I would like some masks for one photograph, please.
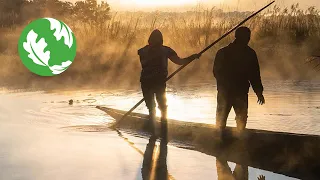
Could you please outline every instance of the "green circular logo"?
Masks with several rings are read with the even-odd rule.
[[[61,21],[51,18],[44,18],[33,21],[29,24],[23,31],[20,37],[18,47],[20,57],[24,65],[32,72],[41,76],[54,76],[60,74],[66,70],[72,63],[76,55],[76,40],[74,35],[70,28],[66,24]]]

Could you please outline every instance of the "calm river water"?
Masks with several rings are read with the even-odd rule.
[[[142,96],[140,89],[117,89],[115,90],[97,90],[50,92],[1,91],[0,96],[2,102],[0,106],[0,169],[3,169],[0,179],[122,179],[141,179],[141,165],[143,156],[135,151],[144,152],[147,144],[147,139],[136,137],[129,134],[124,134],[133,144],[127,144],[117,133],[107,129],[98,133],[84,133],[68,127],[72,126],[103,125],[114,122],[112,118],[95,108],[96,105],[111,107],[128,111]],[[257,99],[251,90],[249,98],[249,119],[248,128],[297,133],[320,135],[320,81],[302,81],[298,82],[286,81],[270,82],[272,81],[264,81],[266,105],[260,106],[256,103]],[[169,118],[186,121],[205,123],[211,124],[215,123],[216,97],[217,92],[215,85],[208,83],[182,85],[176,86],[168,85],[167,93],[169,109]],[[221,167],[216,158],[195,151],[179,148],[169,145],[168,150],[168,171],[176,179],[219,179],[217,174]],[[249,179],[256,179],[260,175],[265,175],[267,179],[294,179],[286,176],[267,171],[249,167]],[[235,126],[234,113],[231,112],[228,122],[228,126]],[[229,161],[225,168],[235,171],[236,164]],[[135,112],[148,113],[144,103]],[[75,103],[71,106],[67,103],[72,98]],[[61,168],[61,164],[67,164],[67,167]]]

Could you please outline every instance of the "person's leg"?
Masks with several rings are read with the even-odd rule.
[[[154,97],[154,90],[151,84],[147,83],[141,83],[141,85],[143,96],[145,100],[146,105],[149,111],[149,120],[148,125],[149,123],[149,128],[150,132],[154,134],[155,129],[155,125],[154,125],[156,117],[156,105]]]
[[[167,107],[166,90],[166,85],[165,83],[163,84],[159,84],[161,85],[157,86],[156,95],[157,103],[158,101],[159,108],[161,111],[161,137],[163,141],[167,141],[168,139],[168,135],[167,118]]]
[[[217,100],[216,118],[216,125],[220,130],[224,130],[226,127],[227,119],[230,112],[232,106],[230,102],[230,97],[229,93],[222,91],[218,91]]]
[[[166,84],[164,83],[162,84],[160,84],[156,86],[155,95],[156,93],[156,98],[159,108],[161,111],[162,118],[167,118],[167,107],[166,90]]]
[[[248,117],[248,94],[239,94],[241,95],[236,95],[233,102],[233,105],[236,116],[237,129],[241,132],[246,128],[247,121]]]

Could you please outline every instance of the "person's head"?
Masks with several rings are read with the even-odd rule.
[[[235,35],[236,41],[242,44],[248,45],[249,42],[251,37],[251,30],[247,27],[240,27],[236,30]]]
[[[163,45],[163,36],[161,32],[157,29],[153,31],[150,36],[148,42],[150,46],[159,46]]]

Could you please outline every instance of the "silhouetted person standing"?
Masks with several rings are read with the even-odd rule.
[[[241,27],[236,30],[234,42],[223,48],[218,51],[214,63],[213,73],[216,79],[218,92],[217,99],[216,126],[221,130],[225,129],[228,116],[231,109],[233,107],[236,114],[236,121],[238,130],[242,131],[246,127],[248,115],[248,95],[250,83],[258,98],[258,103],[262,105],[266,102],[263,95],[263,86],[261,80],[259,62],[255,51],[248,46],[251,36],[251,32],[249,28],[245,27]]]
[[[168,74],[168,59],[169,59],[176,64],[181,65],[189,62],[194,60],[200,57],[201,55],[195,54],[187,58],[181,59],[174,50],[169,47],[163,45],[163,38],[162,33],[158,30],[154,30],[151,34],[148,41],[148,45],[137,51],[140,57],[140,61],[142,66],[141,79],[140,77],[141,86],[146,105],[149,110],[151,132],[154,133],[154,123],[156,115],[156,109],[155,96],[162,114],[162,121],[166,121],[167,114],[166,93],[166,81]]]

